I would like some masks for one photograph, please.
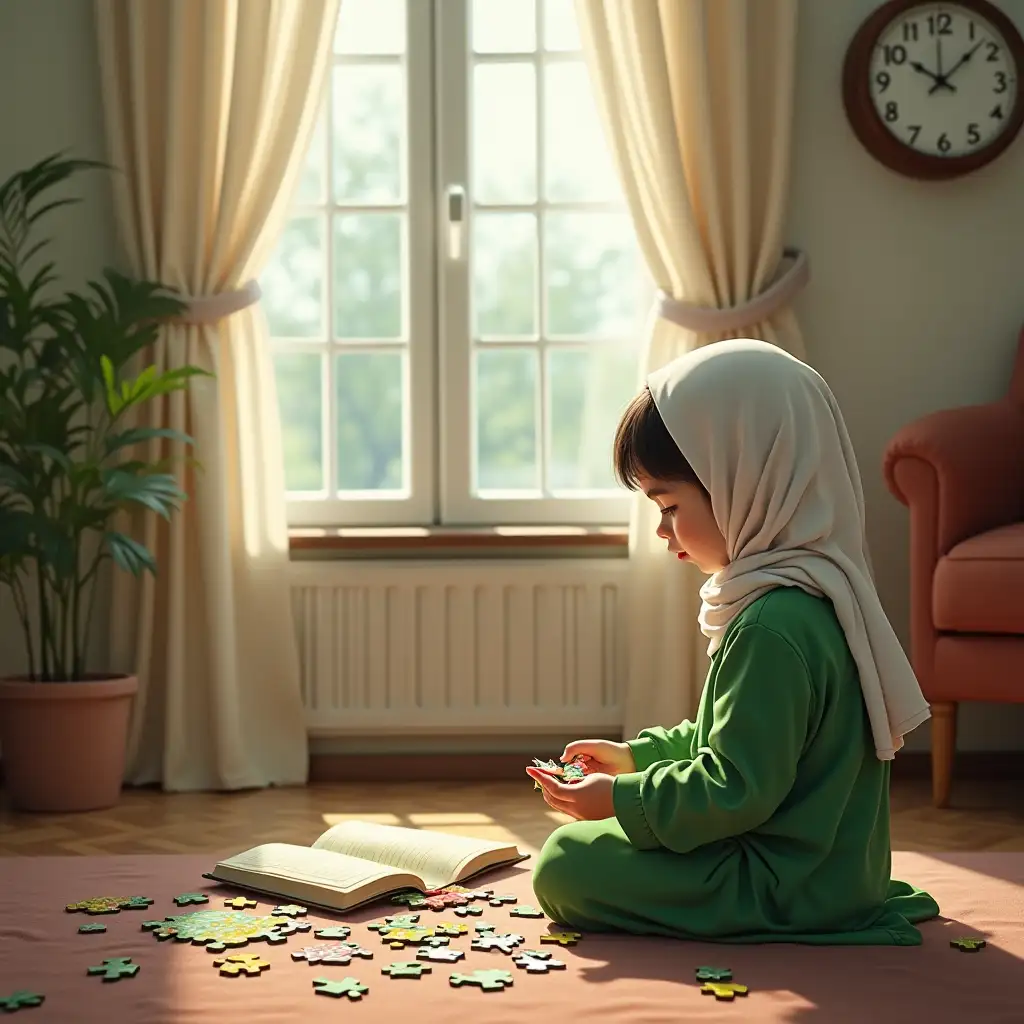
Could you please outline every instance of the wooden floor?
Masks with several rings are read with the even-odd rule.
[[[553,828],[567,819],[549,810],[528,782],[317,784],[305,788],[253,791],[231,794],[170,795],[151,790],[128,790],[113,810],[75,815],[29,815],[12,812],[0,796],[0,856],[99,855],[194,852],[231,853],[269,840],[308,844],[330,825],[350,817],[514,841],[525,851],[536,851]],[[955,785],[952,808],[940,812],[931,808],[927,780],[908,779],[892,782],[892,847],[899,850],[1024,850],[1024,784],[1019,780],[985,782],[967,779]]]

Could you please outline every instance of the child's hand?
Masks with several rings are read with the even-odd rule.
[[[526,768],[528,775],[541,786],[545,801],[552,809],[559,811],[577,820],[601,820],[615,816],[612,794],[613,779],[611,775],[596,772],[577,783],[566,784],[546,770],[530,766]]]
[[[588,739],[568,743],[562,755],[562,761],[567,762],[577,756],[582,756],[589,762],[588,766],[591,771],[613,776],[636,771],[633,755],[628,744],[600,739]]]

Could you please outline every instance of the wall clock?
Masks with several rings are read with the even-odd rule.
[[[1024,124],[1024,97],[1021,78],[1024,71],[1024,40],[1009,18],[988,0],[958,0],[954,2],[922,2],[918,0],[891,0],[875,10],[861,26],[849,45],[843,69],[843,97],[848,119],[858,139],[877,160],[894,171],[917,179],[946,179],[972,172],[993,160],[1009,146]]]

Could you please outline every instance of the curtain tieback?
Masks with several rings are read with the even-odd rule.
[[[177,323],[193,326],[202,326],[214,324],[258,302],[262,294],[258,282],[252,278],[242,288],[208,295],[196,296],[181,296],[188,304],[187,310],[175,319]]]
[[[770,285],[756,297],[734,306],[722,308],[701,306],[683,302],[659,290],[654,310],[657,316],[690,331],[703,334],[731,334],[766,321],[791,303],[811,277],[806,253],[799,249],[788,247],[783,250],[782,271]]]

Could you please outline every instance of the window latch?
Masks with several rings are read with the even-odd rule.
[[[446,191],[446,211],[448,227],[447,237],[448,251],[449,260],[459,260],[463,257],[464,243],[465,199],[465,188],[460,185],[450,185]]]

